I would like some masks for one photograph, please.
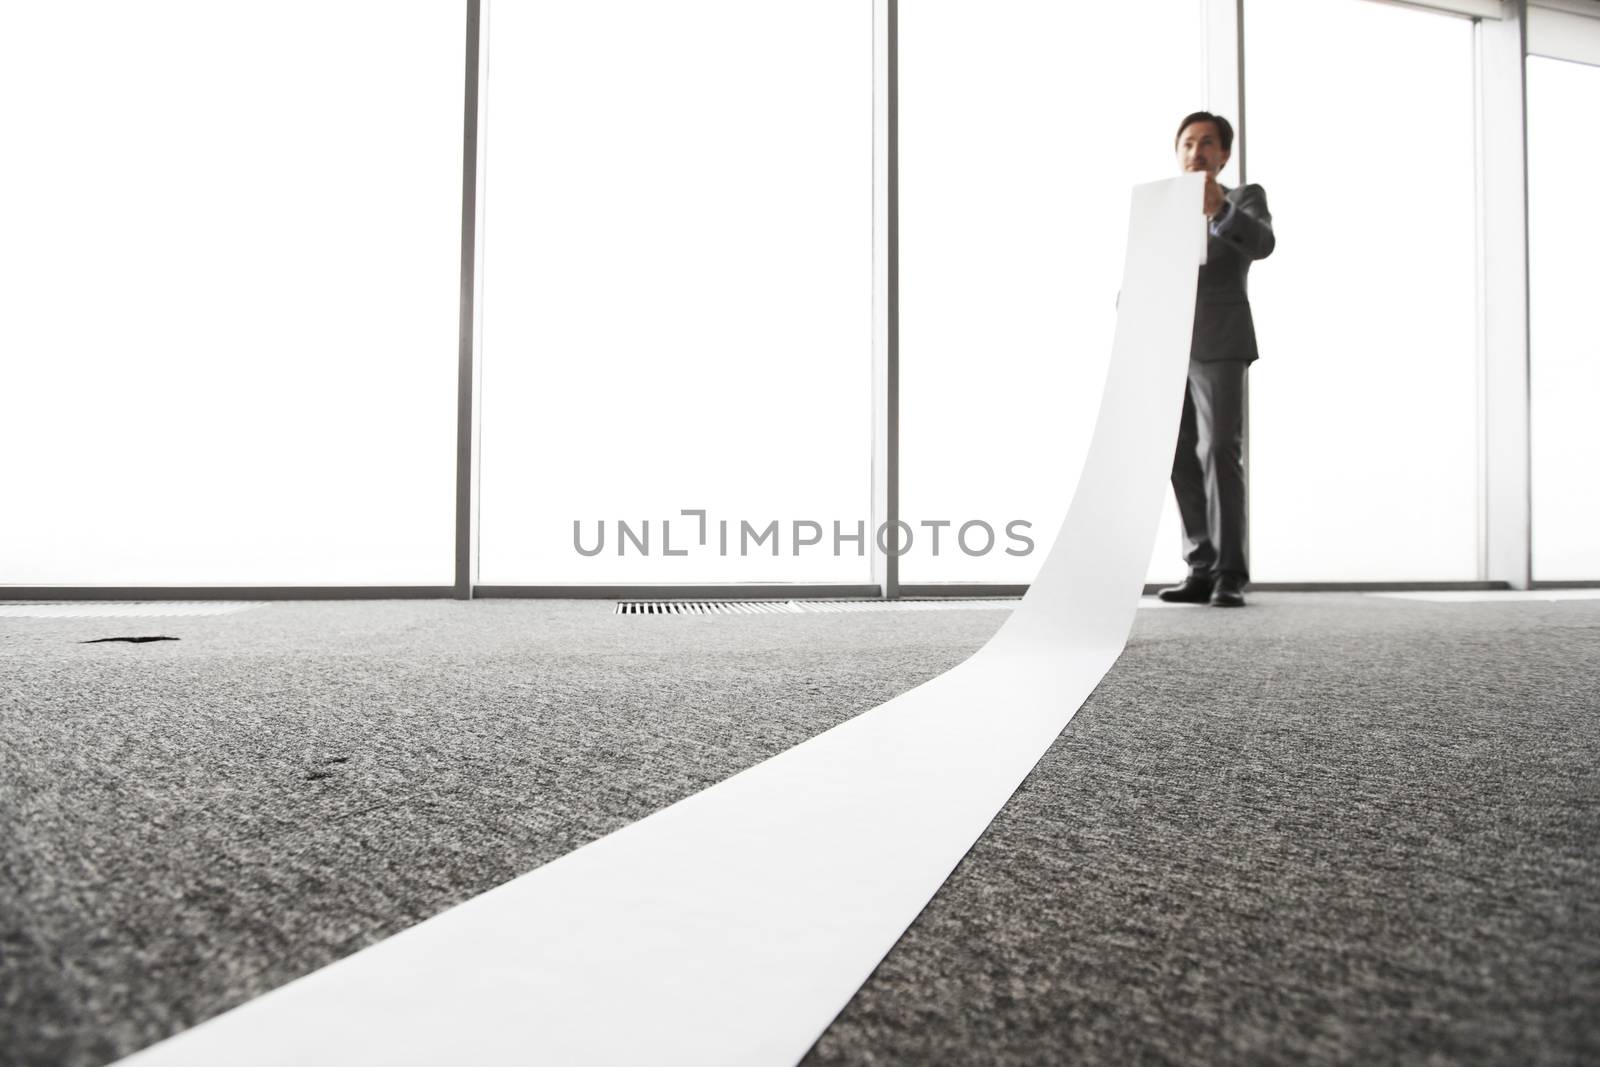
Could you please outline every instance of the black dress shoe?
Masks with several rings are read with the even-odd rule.
[[[1245,607],[1243,592],[1245,583],[1243,579],[1230,575],[1224,575],[1219,577],[1210,596],[1210,605],[1217,607]]]
[[[1177,585],[1159,590],[1157,595],[1160,600],[1169,603],[1206,603],[1212,595],[1213,583],[1209,578],[1191,575]]]

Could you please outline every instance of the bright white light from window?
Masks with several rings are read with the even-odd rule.
[[[1251,272],[1251,299],[1262,355],[1249,374],[1252,576],[1258,580],[1469,580],[1477,577],[1477,474],[1472,26],[1468,20],[1389,5],[1338,0],[1250,0],[1246,5],[1248,178],[1264,186],[1273,212],[1278,248]]]
[[[0,14],[0,299],[0,498],[0,582],[72,585],[449,583],[452,569],[464,18],[460,4],[293,0],[264,7],[156,0],[83,0],[70,4],[6,4]]]
[[[1172,143],[1180,118],[1204,105],[1200,6],[1192,0],[1149,0],[1111,5],[1071,5],[1039,0],[999,0],[979,6],[947,0],[921,0],[900,7],[901,139],[901,510],[915,537],[901,564],[902,581],[1028,582],[1051,546],[1086,454],[1110,352],[1132,185],[1176,174]],[[980,519],[1000,533],[997,550],[969,557],[954,542],[954,530]],[[1183,573],[1171,503],[1159,540],[1155,574]],[[1007,557],[1005,526],[1016,518],[1032,522],[1033,554]],[[925,521],[950,521],[935,558]]]
[[[495,5],[491,21],[486,237],[480,580],[488,584],[744,581],[868,581],[870,563],[849,541],[834,555],[832,522],[846,535],[871,522],[872,7],[850,0],[770,5],[737,0],[626,0],[605,5],[545,2]],[[779,522],[779,555],[764,542],[741,555],[742,523],[760,533]],[[650,531],[649,555],[629,543],[620,557],[618,521]],[[825,543],[794,552],[796,521],[819,523]],[[591,549],[603,521],[608,537],[601,554],[586,558],[574,549],[574,521]],[[706,511],[707,544],[699,544],[699,520],[682,510]],[[730,552],[722,556],[718,523],[731,524]],[[671,521],[671,548],[684,556],[666,556],[663,521]]]
[[[1533,477],[1533,574],[1540,580],[1589,580],[1600,578],[1600,501],[1596,494],[1595,470],[1600,469],[1600,438],[1595,435],[1594,414],[1600,398],[1600,334],[1595,325],[1595,300],[1600,291],[1600,204],[1594,196],[1595,176],[1600,173],[1600,142],[1594,135],[1596,114],[1600,114],[1600,68],[1531,56],[1527,63],[1530,228],[1532,473]]]

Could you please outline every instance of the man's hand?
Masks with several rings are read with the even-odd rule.
[[[1215,177],[1208,173],[1206,177],[1203,205],[1203,213],[1208,219],[1214,217],[1223,209],[1225,201],[1225,195],[1221,186],[1215,181]]]

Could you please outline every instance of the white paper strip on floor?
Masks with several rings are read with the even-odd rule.
[[[141,1067],[183,1064],[578,1064],[791,1065],[802,1057],[921,910],[1121,653],[1138,604],[1174,450],[1186,372],[1198,264],[1204,242],[1199,175],[1135,188],[1119,315],[1104,397],[1084,470],[1058,538],[1029,594],[986,646],[959,667],[772,759],[333,965],[130,1058]]]
[[[0,618],[104,618],[217,616],[236,613],[263,605],[259,602],[32,602],[22,603],[0,604]]]

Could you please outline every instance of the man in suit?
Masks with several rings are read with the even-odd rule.
[[[1215,181],[1231,154],[1234,130],[1226,119],[1203,110],[1183,118],[1174,144],[1181,170],[1206,174],[1204,206],[1209,232],[1206,261],[1200,269],[1186,394],[1171,479],[1184,530],[1184,551],[1190,574],[1181,584],[1159,592],[1162,601],[1240,608],[1249,576],[1245,547],[1246,486],[1243,463],[1245,373],[1258,354],[1246,283],[1250,264],[1274,251],[1274,239],[1265,194],[1259,184],[1227,189]]]

